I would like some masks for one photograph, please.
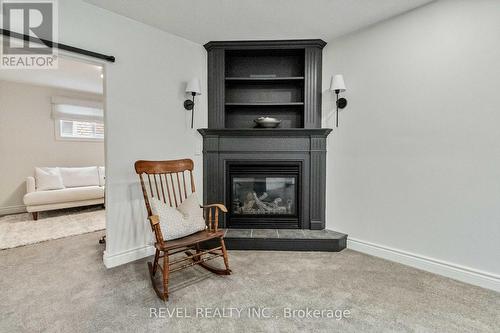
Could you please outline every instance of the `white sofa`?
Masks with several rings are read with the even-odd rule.
[[[105,182],[104,167],[93,166],[91,167],[81,167],[65,168],[61,167],[47,168],[35,168],[35,176],[26,178],[27,192],[23,199],[27,211],[33,214],[33,219],[37,220],[38,216],[38,212],[43,211],[66,208],[99,204],[104,204]]]

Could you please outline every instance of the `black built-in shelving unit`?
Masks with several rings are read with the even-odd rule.
[[[209,128],[251,128],[255,127],[254,119],[263,116],[275,117],[281,120],[280,128],[321,128],[321,73],[322,49],[325,45],[324,40],[314,40],[264,41],[211,42],[204,45],[208,52]]]

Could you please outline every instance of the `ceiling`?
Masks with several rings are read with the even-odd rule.
[[[321,38],[327,41],[378,22],[428,3],[433,0],[150,0],[146,1],[136,0],[85,0],[86,2],[158,28],[165,31],[201,44],[214,40],[284,39]]]
[[[101,94],[103,93],[103,78],[101,78],[102,70],[101,66],[91,64],[81,61],[74,60],[70,58],[59,57],[57,69],[29,69],[22,70],[0,69],[0,80],[9,81],[47,86]]]

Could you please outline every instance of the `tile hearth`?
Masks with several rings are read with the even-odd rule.
[[[324,251],[335,252],[343,250],[346,246],[347,235],[345,234],[330,230],[283,229],[226,229],[225,234],[225,241],[228,249],[239,250],[267,250],[290,251]]]
[[[347,235],[334,231],[325,229],[326,230],[314,230],[292,229],[226,229],[225,236],[227,238],[269,238],[292,239],[338,239],[343,238]]]

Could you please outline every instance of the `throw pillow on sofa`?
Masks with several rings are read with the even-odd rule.
[[[95,186],[99,186],[99,178],[98,169],[95,165],[91,167],[63,167],[59,168],[62,176],[64,187],[72,187]]]
[[[51,190],[63,189],[64,187],[63,182],[59,168],[55,167],[35,167],[35,173],[36,187],[38,191]]]
[[[155,198],[149,198],[153,215],[158,215],[160,220],[160,226],[164,240],[170,240],[184,237],[199,231],[205,230],[206,226],[203,217],[203,212],[198,203],[197,196],[193,193],[177,207],[171,207],[163,202]]]

